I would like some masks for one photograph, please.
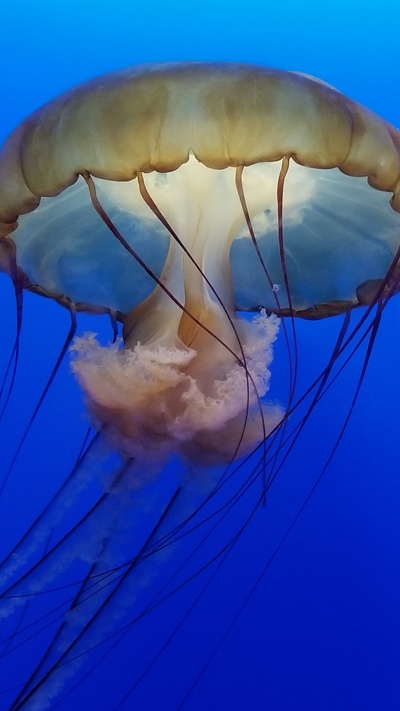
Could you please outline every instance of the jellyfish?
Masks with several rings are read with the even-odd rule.
[[[398,290],[400,242],[400,135],[395,128],[324,82],[303,74],[243,65],[187,63],[136,67],[95,79],[55,99],[28,118],[7,138],[0,155],[0,268],[11,279],[16,303],[16,335],[3,382],[3,418],[11,404],[18,374],[26,291],[61,305],[69,315],[70,328],[51,373],[2,477],[1,493],[6,498],[20,454],[69,351],[72,371],[84,395],[89,430],[72,465],[60,480],[53,464],[35,462],[29,475],[41,480],[58,479],[51,495],[3,557],[0,569],[2,592],[2,654],[5,661],[26,652],[18,683],[4,690],[8,710],[54,708],[57,703],[70,703],[69,694],[144,620],[158,613],[171,597],[200,577],[207,586],[265,500],[313,412],[360,344],[367,344],[364,364],[349,412],[357,398],[385,305]],[[301,395],[297,390],[296,321],[311,320],[315,334],[328,316],[339,320],[338,334],[326,365]],[[114,708],[128,707],[137,686],[170,641],[169,637],[144,667],[133,657],[131,676]],[[285,343],[287,387],[283,402],[268,395],[275,371],[283,367],[272,355],[280,339]],[[85,314],[108,317],[112,334],[102,343],[93,332],[76,329]],[[239,527],[231,531],[229,515],[250,492],[252,502]],[[350,319],[354,309],[362,314],[354,327]],[[210,538],[214,541],[213,554],[203,552]],[[185,621],[188,610],[176,624],[171,638]]]

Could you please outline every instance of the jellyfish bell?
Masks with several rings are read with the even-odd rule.
[[[399,139],[394,129],[322,83],[299,75],[250,67],[200,64],[147,67],[121,72],[82,86],[39,110],[16,130],[3,149],[0,178],[2,235],[16,243],[16,262],[31,286],[78,303],[116,310],[124,315],[125,353],[97,351],[92,341],[79,343],[79,357],[73,365],[97,418],[120,437],[126,449],[137,456],[137,445],[151,435],[198,452],[205,437],[205,450],[224,448],[230,429],[237,430],[237,420],[246,417],[242,446],[252,447],[261,436],[259,411],[249,415],[248,406],[265,394],[269,356],[245,384],[243,373],[247,337],[235,315],[235,291],[245,309],[259,304],[273,310],[307,311],[334,302],[339,311],[357,302],[356,289],[365,280],[386,274],[387,257],[397,246],[397,216],[379,190],[393,192],[392,207],[398,209]],[[290,161],[284,189],[286,265],[279,264],[277,232],[279,205],[276,198],[280,165]],[[380,242],[364,256],[365,231],[379,228]],[[274,407],[263,419],[264,436],[275,426],[282,413]],[[249,238],[247,220],[254,220],[255,238],[266,248],[259,258]],[[144,299],[146,277],[160,280]],[[312,206],[328,214],[314,224]],[[237,234],[249,245],[230,249]],[[356,215],[355,200],[364,214],[364,222]],[[270,282],[283,285],[278,298]],[[331,244],[339,229],[344,235]],[[304,239],[295,239],[300,226]]]
[[[267,403],[273,347],[281,319],[300,317],[314,319],[348,313],[358,305],[382,305],[398,288],[400,136],[392,126],[323,82],[299,74],[243,65],[211,64],[174,64],[132,68],[89,82],[47,104],[19,126],[4,144],[0,157],[0,268],[11,276],[19,300],[24,289],[47,296],[74,310],[111,314],[123,323],[123,339],[108,347],[100,346],[93,334],[81,335],[74,340],[72,367],[85,394],[92,420],[126,463],[115,479],[126,478],[135,489],[158,474],[173,452],[194,467],[199,463],[233,465],[287,424],[295,393],[290,385],[286,404]],[[107,496],[93,513],[8,588],[7,593],[20,594],[29,579],[40,591],[56,576],[53,563],[62,548],[75,552],[86,535],[88,522],[99,531],[94,541],[90,571],[70,608],[80,605],[85,622],[72,639],[64,630],[55,633],[55,663],[40,662],[13,708],[26,708],[45,680],[50,699],[57,693],[67,658],[78,659],[87,628],[95,626],[98,617],[84,595],[92,578],[109,569],[112,547],[114,567],[122,563],[124,552],[116,552],[118,537],[128,526],[113,497]],[[151,546],[189,519],[201,505],[196,497],[191,509],[175,502],[166,517],[162,514],[146,545]],[[145,590],[146,564],[138,575],[135,559],[109,595]],[[258,312],[253,320],[239,318],[239,311]],[[202,498],[211,497],[217,483],[212,479]],[[269,464],[264,452],[254,478]],[[97,610],[104,608],[104,590],[99,590]],[[62,511],[65,494],[53,505]]]

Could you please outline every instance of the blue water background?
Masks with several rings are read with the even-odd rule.
[[[400,296],[388,309],[357,406],[336,456],[301,517],[183,707],[189,711],[393,711],[400,709],[400,409]],[[178,2],[76,2],[7,2],[1,7],[0,140],[31,111],[64,90],[88,78],[129,65],[152,61],[199,60],[241,61],[302,71],[322,78],[399,126],[400,98],[398,82],[400,5],[396,2],[316,1]],[[297,511],[329,453],[324,443],[340,430],[360,364],[354,360],[345,379],[338,382],[297,448],[296,459],[248,530],[191,617],[125,708],[145,711],[174,711],[179,705],[230,624]],[[56,419],[50,404],[44,412],[34,440],[22,454],[20,495],[6,526],[22,529],[31,507],[41,500],[46,473],[57,461],[73,462],[80,434],[70,434],[84,409],[66,366],[55,387]],[[38,395],[68,328],[68,316],[56,306],[33,297],[27,300],[20,376],[15,398],[24,403],[23,418]],[[89,679],[61,709],[109,711],[118,697],[111,689],[113,676],[122,666],[125,678],[134,677],[137,661],[160,633],[161,615],[150,620],[134,650],[123,646],[93,681]],[[324,366],[337,323],[300,325],[300,373],[304,385],[313,369]],[[12,342],[13,314],[5,277],[0,280],[4,300],[0,309],[1,359]],[[178,616],[183,596],[178,596],[166,614]],[[279,345],[275,364],[277,397],[283,385],[279,381]],[[10,431],[3,438],[4,447],[15,433]],[[21,426],[16,405],[15,429]],[[42,452],[51,439],[47,456]]]

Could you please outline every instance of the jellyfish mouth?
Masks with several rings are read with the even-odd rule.
[[[198,461],[228,462],[250,450],[277,425],[283,415],[281,407],[259,403],[269,388],[272,345],[277,336],[279,320],[276,316],[259,315],[251,322],[240,321],[235,312],[234,296],[229,273],[229,250],[243,213],[235,187],[234,171],[216,171],[205,167],[192,156],[179,172],[168,174],[169,183],[177,182],[176,193],[185,197],[178,212],[174,212],[170,189],[169,201],[154,202],[146,183],[155,182],[139,176],[139,188],[142,198],[170,232],[169,250],[163,270],[152,293],[127,315],[124,326],[124,344],[104,348],[99,346],[92,333],[75,340],[72,367],[87,397],[88,408],[98,425],[124,454],[146,463],[147,471],[164,463],[165,457],[177,450],[185,457]],[[231,189],[226,191],[226,180],[231,177]]]
[[[222,463],[244,454],[277,425],[284,414],[278,406],[260,404],[260,398],[268,392],[270,376],[269,365],[272,359],[272,344],[278,332],[278,318],[262,314],[244,327],[237,322],[237,329],[241,334],[245,365],[230,354],[223,358],[219,350],[206,346],[198,351],[189,348],[176,336],[170,342],[161,336],[159,342],[144,344],[138,342],[132,347],[101,347],[91,333],[75,340],[72,366],[87,396],[88,408],[96,423],[125,455],[146,463],[146,473],[151,476],[172,452],[180,452],[182,456],[201,463]],[[208,355],[209,367],[204,366]]]

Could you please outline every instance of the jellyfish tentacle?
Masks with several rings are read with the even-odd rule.
[[[273,281],[263,258],[253,226],[244,191],[243,184],[243,176],[244,166],[239,166],[236,168],[235,179],[236,188],[247,226],[258,260],[261,265],[274,298],[278,313],[281,309],[278,293],[274,288]],[[285,276],[285,285],[290,300],[290,294],[284,255],[283,238],[283,196],[284,182],[289,166],[289,159],[285,159],[282,165],[277,185],[278,219],[278,239],[280,247],[281,261],[282,269]],[[296,346],[295,348],[294,361],[285,319],[284,318],[282,326],[288,358],[289,371],[288,398],[285,407],[286,411],[290,411],[294,396],[297,364]],[[280,430],[281,441],[283,441],[288,418],[283,418]],[[292,318],[292,332],[295,333],[295,325]],[[270,475],[272,476],[273,468],[272,462]],[[278,454],[279,447],[275,448]],[[267,482],[264,479],[264,488]],[[265,434],[263,440],[265,442]]]
[[[3,417],[11,396],[15,382],[17,371],[19,358],[20,340],[22,325],[23,303],[24,280],[22,270],[18,268],[17,262],[15,245],[12,240],[4,238],[0,238],[0,243],[3,250],[1,255],[6,255],[7,267],[7,271],[9,272],[14,291],[16,320],[15,331],[15,338],[12,350],[4,374],[0,389],[0,402],[3,397],[6,386],[7,390],[0,412],[0,421]]]
[[[102,567],[101,561],[92,568],[73,601],[69,616],[74,608],[82,607],[83,624],[74,637],[74,620],[70,618],[72,637],[68,642],[68,617],[65,625],[58,632],[52,643],[51,648],[56,644],[60,646],[60,635],[66,635],[67,645],[63,652],[58,649],[57,658],[45,673],[41,668],[47,657],[36,668],[32,678],[32,682],[39,677],[38,683],[11,706],[12,711],[24,708],[26,703],[40,691],[42,684],[46,683],[46,698],[52,698],[53,681],[59,694],[60,687],[68,678],[75,666],[80,664],[81,657],[100,642],[104,644],[104,612],[112,599],[116,607],[131,607],[133,598],[137,612],[133,616],[133,623],[149,612],[152,606],[149,601],[143,605],[142,598],[148,597],[149,591],[154,582],[154,578],[158,579],[165,560],[165,543],[161,546],[159,542],[170,536],[175,527],[182,524],[183,520],[195,511],[204,496],[203,486],[194,500],[193,491],[187,492],[179,486],[173,493],[162,514],[157,517],[157,522],[141,549],[135,556],[121,566],[121,572],[111,590],[103,589],[105,594],[98,596],[91,594],[81,599],[87,592],[87,585],[97,573],[98,566]],[[113,528],[109,538],[105,545],[115,546],[115,537],[123,523],[118,521]],[[85,610],[85,604],[93,600],[95,604],[94,608]],[[114,599],[117,595],[121,599],[119,603]],[[119,634],[111,629],[110,635]],[[214,487],[214,482],[210,481],[210,486]],[[107,550],[103,554],[107,558]],[[139,602],[135,600],[139,595]]]
[[[43,543],[68,510],[72,507],[78,492],[86,487],[95,476],[95,470],[92,474],[87,466],[81,467],[86,457],[90,457],[99,439],[100,434],[96,433],[91,442],[84,448],[67,478],[62,483],[33,522],[26,530],[21,538],[4,557],[0,564],[0,578],[3,582],[25,564],[29,558]]]
[[[74,305],[68,299],[67,305],[70,315],[70,327],[55,364],[43,389],[40,397],[23,432],[10,464],[6,472],[0,487],[0,496],[2,495],[6,486],[11,473],[31,428],[33,423],[37,416],[52,384],[68,351],[76,332],[76,311]]]

